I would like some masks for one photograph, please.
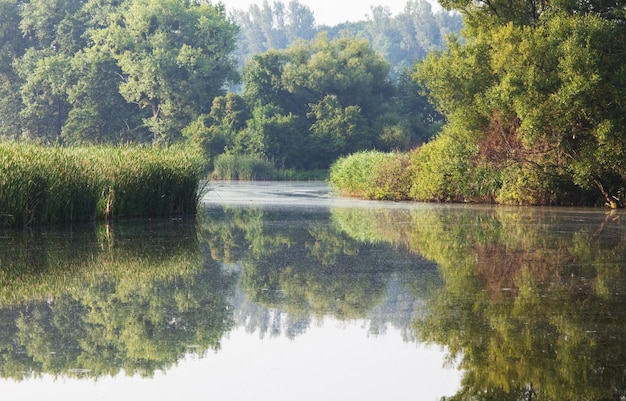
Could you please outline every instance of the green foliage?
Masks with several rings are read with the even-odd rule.
[[[460,202],[494,202],[501,189],[502,173],[491,167],[478,165],[474,161],[478,154],[478,146],[472,142],[471,137],[456,133],[449,129],[440,134],[436,139],[409,153],[383,153],[374,151],[357,153],[337,160],[330,168],[330,183],[339,192],[347,195],[373,199]],[[503,203],[511,203],[502,198]]]
[[[466,133],[456,132],[449,125],[437,138],[411,153],[411,166],[413,173],[412,185],[410,190],[411,198],[420,201],[485,202],[492,202],[500,186],[500,177],[499,172],[489,166],[482,166],[475,163],[478,153],[478,147],[473,138]]]
[[[310,112],[306,115],[315,122],[310,127],[313,141],[321,148],[318,152],[321,155],[325,155],[328,160],[327,162],[331,162],[344,153],[372,147],[371,132],[366,123],[366,118],[362,115],[360,106],[350,106],[343,108],[339,102],[336,96],[326,96],[320,102],[310,105]],[[319,161],[324,166],[325,161]]]
[[[501,172],[502,187],[498,189],[496,201],[502,204],[527,205],[569,205],[592,204],[597,198],[591,190],[584,191],[574,185],[569,177],[564,175],[555,175],[550,171],[531,164],[519,166],[513,165]]]
[[[336,190],[345,195],[370,199],[407,200],[411,177],[408,156],[394,153],[386,153],[375,151],[362,151],[339,159],[331,165],[329,183]]]
[[[307,150],[306,124],[301,117],[291,113],[285,115],[280,108],[272,104],[257,106],[252,113],[252,117],[247,122],[246,128],[240,131],[235,139],[233,150],[238,153],[242,153],[272,160],[279,166],[294,167],[303,167],[308,165],[307,161],[311,162],[311,156],[307,154]]]
[[[413,176],[410,164],[410,158],[408,154],[402,154],[398,153],[391,157],[387,158],[380,164],[376,166],[373,172],[374,183],[372,193],[372,199],[401,201],[410,199],[410,189]]]
[[[345,157],[340,158],[333,163],[330,168],[330,175],[329,184],[336,190],[345,195],[356,196],[365,196],[372,184],[371,179],[371,173],[375,166],[381,163],[384,158],[387,157],[384,153],[378,152],[368,152],[364,151]]]
[[[429,96],[447,119],[452,129],[465,131],[479,149],[466,167],[469,177],[478,169],[502,171],[488,187],[503,192],[493,194],[502,202],[529,204],[599,204],[602,200],[612,207],[623,206],[623,190],[626,186],[624,134],[626,126],[623,89],[626,77],[624,65],[626,55],[621,51],[626,35],[624,20],[602,2],[585,4],[566,2],[555,4],[550,9],[536,8],[534,2],[489,2],[483,7],[464,1],[449,1],[444,6],[459,7],[466,17],[470,28],[465,33],[465,41],[451,41],[446,51],[432,54],[417,67],[414,77],[426,88]],[[442,143],[441,147],[458,147],[454,142]],[[443,135],[436,142],[449,140]],[[589,195],[592,188],[596,191],[595,197]]]
[[[309,42],[297,42],[284,51],[272,50],[253,57],[244,70],[244,98],[254,107],[253,116],[239,138],[239,150],[249,154],[256,154],[272,159],[288,168],[308,169],[315,168],[327,168],[336,157],[376,146],[377,132],[372,129],[378,119],[392,107],[394,88],[388,78],[389,66],[365,41],[352,38],[343,38],[331,41],[323,34]]]
[[[0,77],[0,120],[3,126],[0,135],[13,138],[25,137],[45,143],[85,144],[90,143],[159,142],[179,139],[181,129],[202,114],[209,114],[212,98],[223,93],[224,85],[238,79],[234,60],[230,55],[235,48],[237,28],[226,16],[224,6],[186,0],[153,1],[149,0],[99,0],[77,1],[37,0],[30,1],[4,0],[0,3]]]
[[[394,18],[383,8],[372,9],[372,20],[363,21],[360,34],[339,35],[337,28],[316,27],[311,10],[295,1],[285,5],[279,1],[251,7],[248,13],[237,9],[229,19],[224,5],[186,0],[89,0],[80,2],[64,0],[1,0],[0,12],[0,137],[14,139],[25,138],[42,144],[69,145],[139,143],[171,143],[184,139],[203,152],[210,170],[214,158],[225,151],[261,156],[286,169],[326,169],[336,157],[364,149],[405,150],[424,142],[439,128],[438,117],[429,111],[426,99],[404,80],[402,100],[395,97],[395,87],[389,78],[390,66],[383,56],[395,59],[392,76],[396,77],[429,48],[438,47],[444,32],[460,28],[459,16],[434,14],[426,2],[408,2],[402,17]],[[235,58],[237,32],[240,27],[238,58],[246,59],[244,96],[225,94],[225,88],[238,82]],[[407,44],[422,25],[425,31],[416,43]]]
[[[203,164],[199,155],[183,147],[155,148],[124,147],[120,148],[62,148],[3,142],[0,146],[0,211],[0,224],[14,226],[113,218],[117,217],[160,216],[195,213],[199,199],[198,183],[202,172]]]
[[[253,156],[248,155],[222,154],[215,159],[214,168],[210,178],[217,180],[244,180],[248,181],[259,180],[273,180],[279,178],[279,174],[272,162]]]
[[[93,34],[96,43],[111,54],[120,67],[124,78],[119,87],[120,92],[126,100],[150,111],[150,118],[144,121],[154,135],[153,142],[157,143],[169,137],[203,112],[208,112],[213,98],[222,94],[223,83],[237,79],[233,62],[229,55],[235,48],[236,27],[226,18],[223,6],[213,6],[209,4],[178,0],[157,1],[153,0],[133,0],[125,3],[117,15],[112,16],[110,25]]]

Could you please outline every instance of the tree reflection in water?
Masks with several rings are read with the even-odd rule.
[[[233,282],[232,278],[224,275],[217,264],[203,259],[197,238],[196,223],[162,221],[149,224],[138,222],[111,226],[86,227],[76,230],[41,229],[34,233],[6,232],[6,239],[1,246],[0,300],[2,300],[0,350],[3,362],[0,366],[1,376],[18,379],[45,374],[84,377],[96,377],[124,372],[129,375],[151,376],[156,370],[166,370],[190,351],[202,353],[209,349],[217,349],[224,332],[230,329],[232,322],[226,299]]]
[[[351,209],[342,219],[348,232],[354,231],[350,222],[359,222],[354,235],[362,235],[362,221],[366,221],[374,239],[407,246],[413,251],[437,263],[445,284],[427,301],[428,316],[413,322],[417,332],[424,340],[447,346],[451,357],[465,371],[462,389],[452,400],[622,400],[626,393],[626,273],[624,269],[626,257],[626,230],[622,214],[586,210],[484,207],[471,206],[424,209],[408,212],[404,224],[385,234],[379,234],[390,224],[384,213],[370,219]]]
[[[392,245],[372,246],[353,239],[329,225],[328,211],[308,215],[240,209],[227,209],[202,215],[194,222],[174,221],[118,223],[112,226],[93,226],[71,231],[45,229],[29,234],[8,231],[0,253],[0,318],[4,326],[0,336],[0,349],[4,362],[1,367],[1,376],[21,379],[46,373],[55,376],[95,377],[119,374],[151,376],[158,370],[166,370],[191,351],[202,355],[208,350],[219,348],[220,340],[236,323],[263,335],[285,335],[292,338],[306,331],[315,320],[331,315],[341,320],[372,319],[371,333],[383,333],[388,323],[400,327],[407,340],[413,338],[410,327],[416,304],[415,298],[402,285],[413,277],[435,275],[435,266],[405,252],[398,254]],[[229,262],[242,266],[240,272],[222,268]],[[395,302],[402,302],[403,309],[397,310]]]
[[[38,374],[103,376],[119,373],[150,375],[156,370],[167,368],[188,353],[218,349],[221,337],[238,324],[262,336],[297,336],[327,315],[342,320],[367,319],[371,334],[384,333],[388,324],[401,329],[406,341],[426,341],[447,347],[451,361],[464,371],[463,386],[453,400],[618,400],[625,395],[625,287],[626,233],[621,214],[590,210],[517,208],[434,205],[402,208],[339,208],[289,211],[267,208],[212,208],[199,216],[197,222],[164,222],[119,224],[110,229],[100,226],[60,233],[50,229],[34,234],[7,233],[0,247],[0,318],[3,329],[0,333],[1,375],[18,379]]]
[[[284,334],[291,337],[303,332],[315,321],[321,321],[326,315],[342,320],[368,319],[371,323],[370,333],[385,333],[387,323],[397,327],[407,340],[412,338],[411,322],[418,313],[424,313],[420,301],[427,297],[427,292],[439,282],[435,264],[388,243],[371,244],[351,237],[329,220],[328,212],[311,211],[288,214],[281,210],[227,208],[214,211],[205,217],[202,238],[206,239],[211,255],[226,262],[236,261],[241,267],[241,297],[235,308],[237,321],[246,325],[249,331],[271,336]],[[411,286],[416,281],[424,284]]]

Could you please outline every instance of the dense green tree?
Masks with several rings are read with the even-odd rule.
[[[13,68],[13,62],[25,53],[27,46],[27,42],[23,37],[19,26],[20,22],[19,7],[22,1],[16,0],[2,0],[0,3],[0,137],[17,137],[21,132],[21,120],[19,116],[21,100],[19,92],[22,81]]]
[[[473,151],[460,154],[449,148],[448,155],[452,158],[464,158],[469,167],[466,181],[480,181],[479,176],[488,169],[500,171],[488,179],[493,183],[483,188],[497,188],[495,198],[501,202],[531,204],[577,204],[603,201],[613,207],[623,205],[623,190],[626,186],[626,170],[624,164],[626,126],[623,88],[626,83],[626,53],[623,49],[626,29],[617,12],[605,4],[560,3],[548,5],[531,2],[489,2],[479,6],[454,1],[443,4],[461,8],[469,27],[464,42],[451,40],[446,51],[431,55],[418,68],[416,77],[429,91],[429,95],[449,121],[444,130],[449,143],[466,142]],[[466,186],[466,182],[455,182],[458,188]]]
[[[20,113],[23,120],[22,129],[23,135],[31,139],[54,143],[58,141],[63,124],[67,117],[70,107],[67,101],[67,90],[71,84],[71,76],[70,57],[66,55],[55,52],[52,48],[40,50],[31,47],[26,53],[16,64],[16,71],[24,82],[20,89],[23,107]]]
[[[322,167],[331,163],[340,155],[367,148],[372,148],[374,144],[372,130],[368,127],[366,118],[362,115],[360,107],[356,105],[342,107],[335,95],[325,97],[320,101],[310,106],[310,112],[306,115],[314,121],[310,128],[312,139],[316,147],[315,152],[318,156],[319,163]]]
[[[382,114],[389,109],[395,89],[388,77],[389,66],[365,41],[347,38],[329,41],[325,35],[321,35],[313,41],[296,43],[284,51],[272,50],[254,57],[244,71],[244,97],[256,110],[243,139],[250,142],[242,147],[283,163],[288,167],[305,168],[326,168],[337,156],[377,145],[377,132],[371,128]],[[279,130],[275,123],[284,128]]]
[[[62,128],[61,133],[63,142],[68,144],[91,143],[149,142],[151,138],[148,131],[144,128],[142,120],[145,116],[145,112],[137,110],[134,104],[128,103],[119,92],[120,70],[116,62],[108,53],[99,51],[95,49],[85,49],[75,54],[70,63],[74,79],[72,85],[67,90],[67,98],[70,108],[67,118]]]
[[[21,16],[20,27],[24,36],[37,48],[44,49],[51,47],[62,52],[68,52],[72,50],[76,50],[75,44],[80,38],[84,32],[84,29],[80,29],[80,19],[76,18],[77,12],[82,6],[83,2],[68,0],[35,0],[33,1],[25,1],[20,7],[20,14]]]
[[[224,83],[237,79],[233,61],[229,55],[235,47],[236,27],[226,18],[223,6],[214,6],[183,0],[156,1],[152,0],[132,0],[124,4],[107,27],[94,34],[96,44],[110,52],[121,68],[123,79],[119,88],[125,99],[150,112],[150,117],[144,120],[153,134],[153,143],[173,139],[180,130],[201,114],[210,112],[212,98],[222,94]]]
[[[109,53],[91,49],[90,32],[105,26],[111,14],[120,4],[120,0],[77,2],[57,2],[46,0],[35,0],[20,8],[20,26],[24,40],[28,45],[27,53],[12,63],[15,72],[22,77],[19,106],[21,115],[21,135],[49,142],[61,141],[67,143],[143,140],[146,130],[141,128],[141,115],[119,93],[119,82],[121,71]]]
[[[247,64],[243,74],[244,88],[243,96],[249,104],[253,107],[266,104],[274,104],[285,110],[290,110],[296,108],[293,101],[294,97],[283,85],[281,79],[284,72],[285,65],[290,61],[290,56],[283,51],[271,50],[264,53],[254,56],[251,61]]]
[[[61,143],[146,141],[146,133],[152,133],[152,141],[177,138],[182,128],[203,113],[209,114],[213,97],[223,93],[224,84],[237,78],[231,52],[235,49],[236,26],[226,18],[223,6],[216,6],[192,1],[176,0],[165,2],[122,0],[90,0],[81,2],[61,0],[3,0],[0,4],[1,14],[0,77],[0,120],[2,124],[0,135],[14,137],[22,136],[48,143]]]
[[[228,93],[227,95],[214,98],[210,113],[199,116],[196,121],[184,128],[182,134],[195,146],[199,147],[204,153],[209,163],[210,168],[215,157],[234,145],[238,134],[246,125],[247,120],[251,117],[251,113],[247,104],[241,96],[233,93]]]
[[[234,150],[259,157],[271,160],[277,165],[283,167],[306,166],[315,159],[317,155],[306,154],[312,150],[307,146],[307,123],[301,117],[291,113],[284,115],[281,109],[271,104],[256,107],[252,113],[252,117],[247,123],[247,127],[238,133],[235,143]]]
[[[182,135],[204,149],[209,157],[225,150],[253,152],[287,166],[302,168],[323,167],[336,156],[366,147],[403,148],[419,143],[425,135],[414,118],[415,110],[405,108],[411,101],[393,99],[394,88],[388,76],[391,69],[380,54],[397,64],[392,74],[398,77],[399,66],[411,64],[401,53],[405,47],[398,25],[399,20],[383,7],[374,8],[372,20],[345,27],[343,37],[329,27],[323,27],[329,34],[312,40],[322,27],[316,26],[312,10],[298,2],[265,2],[246,11],[237,10],[228,19],[223,6],[188,0],[87,0],[78,2],[65,0],[0,0],[0,137],[24,137],[47,143],[74,144],[85,143],[171,141]],[[238,58],[249,60],[243,97],[247,105],[236,102],[239,112],[219,113],[226,85],[237,79],[233,55],[237,31],[236,22],[240,25]],[[424,16],[432,9],[423,7]]]

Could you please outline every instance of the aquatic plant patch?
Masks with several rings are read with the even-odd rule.
[[[0,226],[26,226],[30,225],[95,220],[106,220],[118,217],[151,217],[186,214],[195,214],[200,196],[199,183],[204,167],[204,161],[198,153],[188,148],[176,146],[168,147],[48,147],[30,144],[8,142],[0,144]]]

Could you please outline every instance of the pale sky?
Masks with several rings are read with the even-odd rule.
[[[314,13],[316,23],[320,25],[335,25],[342,22],[364,20],[369,13],[371,5],[381,5],[388,6],[394,15],[402,12],[408,0],[304,0],[297,0],[302,4],[310,8]],[[250,4],[255,4],[262,5],[263,0],[220,0],[226,6],[228,10],[239,9],[247,10]],[[280,0],[285,4],[289,3],[289,0]],[[267,0],[271,4],[275,0]]]

